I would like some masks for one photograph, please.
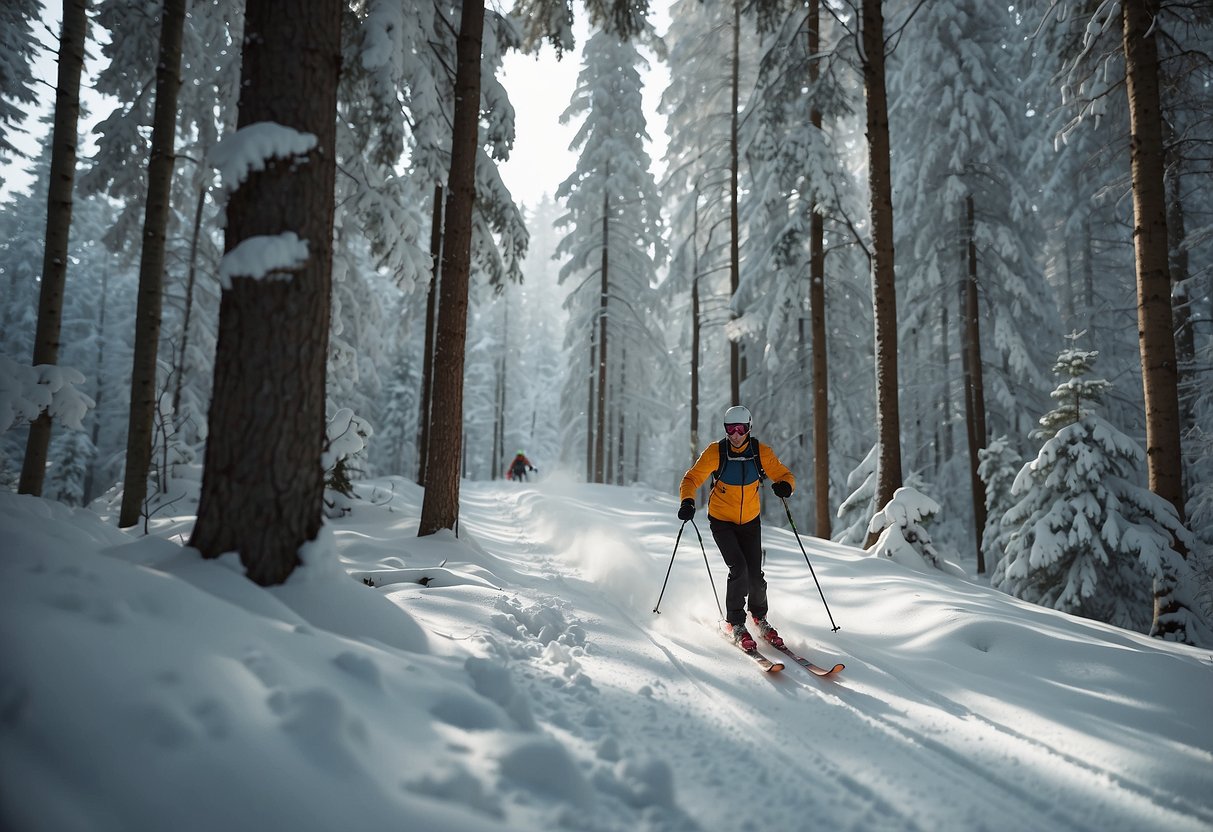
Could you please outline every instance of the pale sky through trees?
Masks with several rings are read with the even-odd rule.
[[[500,166],[502,178],[517,200],[532,208],[545,193],[553,196],[558,185],[576,167],[577,157],[569,148],[578,124],[560,124],[559,117],[568,105],[581,67],[581,49],[589,34],[584,17],[578,17],[575,23],[576,49],[557,61],[553,47],[545,45],[538,56],[511,53],[504,60],[503,82],[510,95],[516,114],[516,141],[510,160]],[[657,112],[657,103],[669,79],[667,67],[642,49],[651,64],[645,74],[644,107],[650,141],[647,148],[659,180],[665,147],[664,120]],[[668,25],[667,3],[656,3],[650,18],[659,33],[664,33]]]

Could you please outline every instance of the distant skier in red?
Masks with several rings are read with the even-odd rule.
[[[528,471],[533,471],[537,472],[538,468],[534,466],[526,456],[523,450],[519,450],[516,456],[511,463],[506,472],[506,478],[518,481],[526,481]]]

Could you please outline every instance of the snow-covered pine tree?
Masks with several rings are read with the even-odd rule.
[[[29,355],[32,351],[37,315],[39,284],[44,248],[45,216],[50,172],[51,150],[49,142],[42,142],[39,154],[31,160],[28,169],[31,179],[28,190],[11,193],[0,211],[0,286],[4,287],[0,299],[0,353],[13,357]],[[49,131],[49,121],[44,119],[38,129]]]
[[[662,94],[660,108],[666,118],[666,177],[661,186],[675,252],[668,278],[661,285],[661,296],[669,328],[679,337],[674,351],[689,357],[680,365],[698,373],[697,392],[690,399],[697,424],[690,425],[692,436],[713,436],[718,428],[717,416],[731,405],[729,323],[733,314],[730,282],[730,160],[732,92],[732,4],[677,0],[670,7],[671,24],[665,36],[671,82]],[[748,53],[740,68],[742,88],[749,89],[754,68]],[[688,453],[690,463],[703,448],[694,446]],[[693,353],[696,338],[700,340],[699,355]]]
[[[212,366],[216,345],[220,301],[219,262],[222,255],[222,201],[209,155],[221,136],[235,129],[239,83],[240,42],[243,32],[243,5],[221,0],[194,0],[190,5],[189,20],[183,35],[182,75],[190,79],[179,91],[180,110],[189,127],[178,132],[178,175],[174,177],[173,206],[180,215],[179,225],[168,240],[169,258],[174,265],[165,286],[162,337],[166,365],[170,366],[172,427],[176,441],[200,457],[212,387]]]
[[[845,166],[855,158],[845,150],[860,139],[851,90],[857,81],[843,50],[852,44],[829,14],[797,5],[770,22],[775,28],[763,38],[754,90],[748,97],[740,141],[752,185],[743,196],[742,217],[746,246],[737,301],[746,312],[734,325],[748,333],[748,342],[765,347],[749,351],[745,400],[755,414],[763,414],[760,438],[781,449],[781,456],[797,474],[804,494],[815,503],[817,478],[809,474],[815,465],[828,472],[832,447],[845,456],[860,451],[835,433],[839,425],[829,423],[829,414],[870,410],[870,387],[866,383],[870,378],[870,326],[828,326],[826,320],[871,320],[870,287],[865,281],[867,268],[847,218],[863,214],[863,197]],[[818,366],[829,380],[821,379],[833,406],[821,402],[828,442],[817,445],[814,394]],[[816,279],[823,309],[811,309],[812,282]],[[814,326],[820,327],[821,356],[813,355]],[[828,512],[825,521],[809,527],[819,535],[830,526]],[[828,478],[822,496],[829,496]]]
[[[23,129],[18,125],[25,117],[26,109],[37,102],[32,65],[41,48],[33,33],[33,28],[42,11],[40,0],[7,0],[0,8],[0,160],[22,155],[12,143],[12,133]],[[0,186],[5,181],[0,176]]]
[[[504,447],[507,454],[521,448],[536,465],[546,469],[560,461],[561,393],[567,368],[561,347],[568,317],[564,308],[565,292],[559,285],[559,262],[554,259],[560,236],[556,228],[561,208],[546,194],[532,210],[528,218],[531,238],[527,256],[523,262],[524,281],[520,284],[507,286],[505,291],[512,296],[510,320],[511,343],[518,345],[507,354],[509,382],[507,389]],[[641,470],[641,479],[645,479],[646,470]]]
[[[66,430],[55,436],[51,445],[49,457],[51,461],[47,473],[43,496],[71,506],[80,506],[84,504],[86,478],[95,456],[95,450],[85,430]]]
[[[1021,455],[1013,448],[1007,436],[1003,435],[991,439],[979,453],[978,473],[985,485],[985,499],[988,519],[981,543],[987,565],[997,564],[1005,552],[1008,533],[1001,524],[1000,520],[1015,503],[1011,493],[1014,481],[1022,465]]]
[[[1000,521],[1009,531],[1005,555],[994,568],[990,583],[1009,594],[1046,606],[1138,631],[1149,630],[1153,616],[1153,583],[1168,569],[1183,575],[1185,563],[1172,547],[1172,538],[1190,547],[1193,540],[1169,503],[1138,484],[1144,453],[1138,444],[1094,412],[1110,385],[1105,379],[1089,376],[1097,352],[1071,348],[1060,353],[1053,371],[1065,377],[1051,395],[1059,405],[1042,417],[1036,435],[1044,441],[1037,455],[1020,470],[1011,492],[1018,501]]]
[[[51,156],[44,240],[45,244],[39,293],[38,318],[33,347],[33,365],[58,363],[59,356],[62,304],[67,268],[77,156],[81,77],[89,22],[86,0],[66,0],[63,4],[55,104],[50,142]],[[41,493],[51,433],[50,417],[45,414],[30,424],[19,485],[19,492],[37,496]]]
[[[566,345],[571,369],[561,407],[569,422],[585,405],[590,334],[595,334],[593,419],[587,420],[594,453],[592,479],[601,482],[635,482],[638,476],[637,463],[652,451],[644,445],[657,427],[664,424],[668,403],[663,396],[670,388],[664,344],[652,315],[658,264],[665,259],[659,200],[643,143],[647,136],[641,96],[642,84],[638,68],[646,64],[635,44],[603,30],[586,42],[583,65],[571,102],[561,119],[584,118],[572,144],[579,153],[577,169],[561,184],[556,196],[566,200],[567,212],[560,222],[570,228],[556,251],[570,259],[560,270],[561,283],[572,287],[567,302],[570,314]],[[566,457],[578,458],[571,447]]]
[[[854,546],[861,546],[867,536],[869,523],[874,514],[875,508],[873,504],[875,499],[876,470],[879,457],[879,446],[875,443],[857,466],[848,474],[845,487],[846,494],[837,511],[838,522],[834,527],[833,541]]]
[[[924,6],[909,25],[896,61],[890,62],[891,129],[898,138],[894,146],[895,208],[898,219],[898,267],[906,286],[901,325],[907,461],[919,470],[931,470],[933,480],[973,485],[972,499],[953,506],[969,531],[962,536],[977,546],[986,502],[973,471],[989,433],[1023,432],[1042,408],[1048,385],[1046,370],[1059,328],[1055,307],[1036,256],[1035,208],[1021,180],[1025,149],[1046,140],[1035,121],[1024,116],[1015,67],[1028,43],[1013,15],[973,0],[944,0]],[[920,101],[936,102],[931,108],[914,105]]]
[[[896,490],[893,499],[872,517],[866,532],[878,535],[877,541],[868,551],[875,556],[887,558],[917,571],[925,572],[934,569],[956,577],[966,577],[963,569],[939,553],[926,526],[941,513],[941,506],[934,500],[914,487],[904,486]]]
[[[138,326],[146,334],[159,333],[154,344],[144,339],[136,380],[140,393],[137,419],[132,419],[130,439],[140,457],[146,434],[175,443],[174,458],[194,459],[200,452],[211,388],[210,371],[217,329],[218,303],[217,267],[220,243],[216,235],[220,205],[208,197],[215,175],[207,157],[224,129],[234,126],[244,5],[223,0],[189,3],[188,18],[180,34],[180,87],[173,110],[176,134],[166,121],[159,127],[161,145],[175,145],[162,259],[152,251],[146,278],[162,271],[163,308],[144,313]],[[99,75],[95,87],[118,101],[116,108],[94,128],[97,150],[81,179],[82,193],[112,197],[119,210],[116,219],[102,234],[107,246],[127,259],[141,259],[141,230],[149,195],[148,159],[161,33],[162,4],[135,0],[105,0],[98,8],[97,21],[112,34],[101,50],[107,61]],[[127,473],[134,493],[142,490],[138,470],[164,462],[165,448],[153,446],[150,466],[134,459]],[[170,411],[172,424],[149,426],[149,422]],[[127,503],[122,519],[133,523],[134,503]],[[147,355],[159,356],[153,367],[148,364]],[[151,300],[152,284],[141,295]]]

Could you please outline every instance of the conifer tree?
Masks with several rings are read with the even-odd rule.
[[[33,33],[33,27],[42,10],[40,0],[9,0],[0,6],[0,160],[22,155],[12,143],[12,132],[19,130],[18,123],[24,118],[25,108],[37,102],[32,64],[39,50],[39,44]],[[0,177],[0,186],[5,181]]]
[[[1170,503],[1137,484],[1144,455],[1139,445],[1097,414],[1095,409],[1111,386],[1107,380],[1089,375],[1097,353],[1071,347],[1060,354],[1053,371],[1065,378],[1051,394],[1058,406],[1042,417],[1036,436],[1044,440],[1035,458],[1023,466],[1013,484],[1012,495],[1018,502],[1000,520],[1008,534],[1005,554],[992,572],[992,585],[1025,600],[1139,631],[1149,630],[1154,619],[1152,583],[1164,573],[1186,574],[1182,557],[1173,549],[1173,539],[1189,546],[1192,539]],[[1182,630],[1190,624],[1190,613],[1182,608],[1175,624]]]
[[[862,0],[858,36],[865,90],[870,188],[870,217],[872,241],[872,289],[875,329],[876,416],[880,453],[876,485],[876,509],[882,508],[903,483],[901,452],[898,370],[897,309],[894,264],[893,214],[888,107],[885,71],[886,47],[884,27],[883,0]],[[867,545],[875,544],[876,536],[869,531]]]
[[[83,66],[85,42],[88,25],[87,0],[66,0],[63,5],[63,18],[59,43],[59,56],[53,131],[51,137],[52,154],[46,214],[45,241],[37,326],[34,343],[33,365],[58,363],[64,290],[68,261],[68,245],[71,226],[80,110],[80,78]],[[51,433],[51,418],[45,412],[30,425],[18,492],[37,496],[41,493]]]
[[[647,136],[641,102],[641,81],[638,69],[644,62],[634,44],[603,30],[587,42],[578,84],[564,118],[585,116],[572,145],[580,152],[577,169],[561,184],[556,196],[567,200],[568,211],[561,222],[570,229],[556,250],[570,259],[561,269],[561,283],[570,284],[570,368],[584,366],[586,359],[580,332],[596,331],[595,415],[588,423],[592,430],[594,453],[593,480],[599,482],[619,482],[621,454],[615,449],[616,466],[608,466],[609,444],[625,425],[630,444],[652,433],[656,395],[643,392],[660,389],[663,343],[652,329],[648,310],[652,308],[657,265],[665,256],[658,196],[643,141]],[[576,412],[584,387],[573,382],[566,396],[566,413]],[[625,481],[635,481],[635,465],[628,465]],[[573,371],[569,380],[580,380]]]
[[[119,527],[134,526],[143,510],[152,445],[153,420],[157,395],[157,359],[160,337],[167,233],[175,156],[178,97],[181,81],[182,38],[186,12],[186,0],[165,0],[162,7],[152,137],[147,174],[148,191],[146,196],[140,262],[140,286],[136,325],[136,335],[123,500],[119,520]]]
[[[223,275],[227,278],[222,304],[202,490],[191,544],[207,558],[238,550],[249,578],[264,586],[284,582],[299,563],[299,548],[319,532],[324,483],[321,461],[325,439],[325,368],[330,318],[337,96],[340,61],[341,2],[334,0],[320,2],[251,0],[246,9],[238,129],[218,159],[225,167],[224,183],[232,190],[228,205]],[[260,169],[249,165],[243,151],[255,149]]]
[[[690,434],[697,438],[703,413],[718,413],[733,404],[734,352],[730,324],[736,317],[733,302],[734,287],[731,279],[734,243],[732,231],[733,127],[733,4],[679,0],[671,5],[671,25],[663,40],[667,46],[671,80],[660,101],[666,119],[666,176],[662,189],[675,251],[669,278],[660,288],[672,321],[689,320],[689,327],[679,333],[690,353],[692,382]],[[748,56],[738,67],[737,85],[748,88],[753,70]],[[693,458],[702,450],[697,443],[689,451]],[[738,46],[750,46],[751,39],[742,37]]]
[[[979,453],[978,473],[985,486],[985,500],[988,522],[985,527],[981,543],[982,551],[987,564],[997,564],[1005,552],[1007,532],[999,521],[1014,504],[1011,493],[1014,481],[1021,466],[1021,457],[1012,446],[1007,436],[1003,435],[991,439]]]
[[[1016,72],[1026,40],[1011,13],[1000,14],[976,0],[941,0],[924,9],[907,28],[914,47],[903,51],[890,76],[890,89],[897,100],[928,100],[937,106],[899,108],[892,118],[899,137],[898,151],[913,162],[896,166],[894,192],[900,232],[897,248],[906,289],[901,324],[909,402],[913,415],[909,446],[919,450],[914,466],[934,465],[936,475],[954,459],[952,423],[963,420],[968,438],[967,470],[979,574],[985,572],[980,545],[984,524],[985,500],[976,467],[990,433],[1023,430],[1040,408],[1048,387],[1046,370],[1058,327],[1051,290],[1035,257],[1038,238],[1033,201],[1020,179],[1026,148],[1045,137],[1031,130],[1036,123],[1024,116]],[[953,397],[954,381],[959,381],[963,396]]]

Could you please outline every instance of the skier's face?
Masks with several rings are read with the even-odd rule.
[[[726,433],[730,443],[733,448],[739,448],[744,445],[748,438],[748,426],[742,425],[726,425]]]

